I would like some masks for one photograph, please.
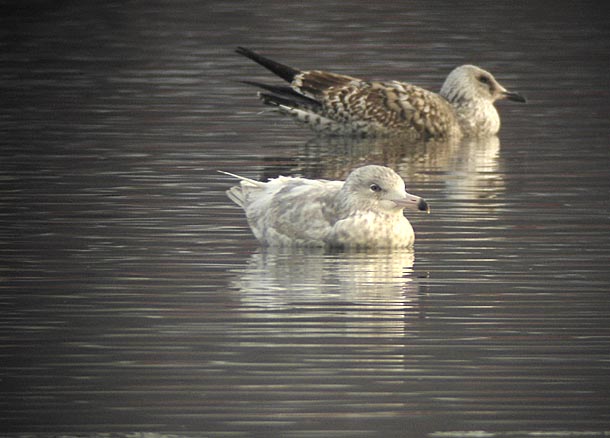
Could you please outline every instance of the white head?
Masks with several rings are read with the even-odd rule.
[[[499,115],[494,105],[495,101],[503,98],[519,102],[526,102],[520,94],[510,92],[497,82],[491,73],[472,65],[463,65],[453,70],[448,76],[444,83],[440,94],[452,104],[456,111],[460,125],[465,133],[469,135],[494,135],[499,131],[501,123]]]
[[[454,104],[459,105],[469,101],[484,101],[492,103],[500,99],[507,99],[519,102],[525,102],[525,98],[516,93],[510,92],[496,81],[492,74],[474,65],[463,65],[454,69],[447,77],[442,87],[440,94]]]
[[[342,198],[345,205],[341,205],[350,211],[359,210],[368,210],[383,213],[400,213],[404,208],[408,208],[429,211],[426,201],[420,197],[407,193],[404,181],[396,172],[387,167],[375,165],[368,165],[356,169],[349,174],[340,192],[346,194]]]

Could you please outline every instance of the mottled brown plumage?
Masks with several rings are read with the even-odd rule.
[[[397,81],[383,82],[374,82],[343,75],[316,70],[302,71],[280,64],[245,48],[238,48],[237,52],[255,61],[290,83],[290,87],[273,86],[254,82],[247,82],[267,90],[259,94],[264,103],[275,107],[317,131],[333,134],[360,135],[403,134],[415,139],[434,139],[457,138],[464,136],[496,135],[500,127],[500,118],[493,104],[496,100],[504,98],[524,102],[524,98],[517,94],[509,92],[496,81],[491,74],[476,66],[466,65],[454,69],[445,82],[440,95],[411,84]]]

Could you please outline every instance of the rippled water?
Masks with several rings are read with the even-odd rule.
[[[480,2],[451,11],[441,2],[386,6],[356,2],[262,3],[255,8],[239,2],[186,2],[36,2],[36,9],[6,5],[1,15],[0,192],[0,432],[10,436],[126,436],[143,437],[300,436],[313,437],[607,436],[610,432],[610,262],[609,27],[593,2],[558,2],[553,9]],[[262,108],[253,91],[238,80],[270,78],[264,70],[232,53],[236,45],[250,46],[296,67],[325,69],[374,79],[404,79],[437,90],[451,67],[470,61],[491,70],[504,85],[529,97],[528,105],[500,103],[503,125],[499,138],[452,145],[406,145],[393,141],[354,142],[312,138],[311,133]],[[215,171],[221,169],[263,179],[280,174],[342,179],[355,165],[372,162],[391,165],[407,179],[409,190],[429,200],[433,214],[411,214],[417,237],[414,251],[338,252],[261,249],[254,240],[241,213],[223,194],[233,181]]]

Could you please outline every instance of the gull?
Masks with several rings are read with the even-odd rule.
[[[450,72],[438,94],[409,83],[394,81],[385,82],[369,81],[349,76],[317,70],[303,71],[281,64],[246,48],[238,47],[236,52],[258,63],[290,84],[286,86],[270,85],[252,81],[243,82],[264,89],[258,94],[264,104],[271,106],[303,123],[318,132],[334,135],[370,136],[399,134],[417,140],[477,137],[496,135],[500,128],[500,118],[494,104],[497,100],[506,99],[518,102],[526,102],[524,97],[503,87],[489,72],[473,65],[462,65]]]
[[[412,246],[415,237],[412,226],[403,213],[405,207],[429,212],[428,204],[420,197],[407,193],[403,179],[393,170],[387,167],[375,165],[367,165],[353,170],[344,181],[332,181],[280,176],[267,182],[262,182],[221,171],[220,172],[239,179],[241,184],[233,187],[226,192],[229,198],[244,210],[249,224],[255,237],[265,246],[363,248],[400,248]]]

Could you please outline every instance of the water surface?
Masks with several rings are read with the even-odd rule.
[[[551,9],[480,2],[453,11],[437,1],[385,6],[355,2],[265,3],[249,8],[239,2],[210,3],[36,2],[36,8],[5,6],[1,16],[0,193],[0,346],[0,431],[9,436],[182,436],[193,437],[254,436],[326,437],[603,436],[610,434],[610,262],[609,34],[606,20],[593,2],[559,2]],[[250,46],[296,67],[325,69],[375,79],[403,79],[437,90],[451,67],[469,61],[491,70],[504,85],[529,97],[528,105],[500,102],[503,125],[499,138],[444,144],[405,145],[395,141],[352,142],[319,138],[261,107],[253,90],[237,81],[270,79],[265,71],[233,53],[235,45]],[[342,179],[354,166],[372,162],[390,165],[406,178],[409,190],[429,200],[433,214],[411,214],[417,237],[413,251],[343,252],[272,250],[258,247],[241,212],[223,194],[233,182],[217,169],[263,179],[281,174]]]

